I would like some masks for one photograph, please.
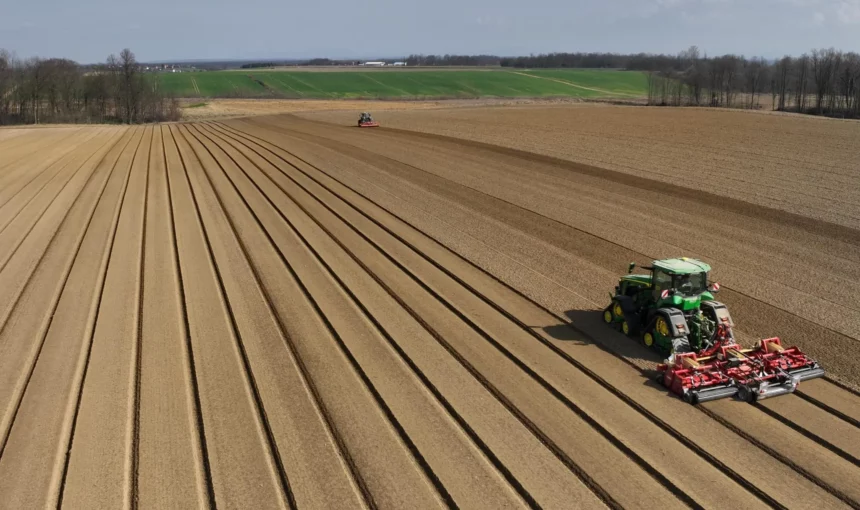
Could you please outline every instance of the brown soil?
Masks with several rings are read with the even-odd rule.
[[[809,199],[790,213],[738,194],[710,194],[692,184],[621,166],[601,168],[549,157],[570,150],[549,138],[532,152],[512,151],[530,137],[504,126],[513,111],[524,126],[556,125],[574,109],[455,109],[443,113],[465,125],[459,139],[390,129],[360,130],[286,116],[132,128],[104,127],[0,137],[0,507],[117,507],[365,508],[674,507],[860,507],[860,396],[828,379],[802,383],[799,393],[753,405],[725,400],[694,407],[666,394],[648,378],[656,356],[600,323],[598,311],[626,262],[683,253],[713,261],[744,339],[777,333],[817,355],[832,375],[857,384],[857,364],[844,353],[856,351],[858,312],[852,301],[860,274],[859,235],[852,225],[819,217],[854,213],[843,205],[826,209]],[[804,171],[796,160],[782,198],[804,201],[802,181],[835,187],[854,170],[847,155],[836,152],[832,159]],[[391,112],[385,124],[439,122],[443,112]],[[854,191],[841,186],[846,202]],[[719,179],[713,167],[700,171]]]
[[[207,99],[204,106],[189,107],[202,101],[188,99],[182,101],[182,114],[184,119],[191,120],[224,119],[234,117],[241,117],[287,113],[310,112],[340,112],[339,118],[349,119],[349,125],[354,124],[359,111],[377,112],[382,111],[403,111],[473,107],[525,105],[552,105],[578,103],[583,100],[575,98],[553,98],[545,99],[537,98],[531,99],[513,98],[511,99],[458,99],[436,100],[342,100],[282,99]],[[4,131],[0,130],[0,138]]]

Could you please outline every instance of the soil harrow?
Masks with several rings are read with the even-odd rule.
[[[631,263],[627,275],[622,277],[610,304],[604,311],[604,322],[620,325],[624,334],[641,338],[644,345],[668,356],[666,363],[658,365],[660,382],[691,404],[735,396],[742,400],[751,402],[793,392],[801,381],[822,377],[824,372],[817,362],[795,347],[784,348],[779,338],[763,339],[754,348],[744,349],[736,343],[732,332],[733,322],[726,306],[714,300],[714,294],[719,291],[719,283],[708,283],[709,265],[693,259],[682,258],[653,261],[648,275],[631,275],[635,265]]]
[[[662,381],[666,387],[689,403],[698,403],[735,396],[744,401],[753,402],[793,392],[801,381],[822,377],[825,371],[813,360],[794,347],[784,349],[779,338],[763,339],[755,349],[743,349],[735,343],[718,345],[699,356],[694,352],[676,353],[671,357],[671,363],[659,365]]]

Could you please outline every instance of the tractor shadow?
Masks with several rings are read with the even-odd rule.
[[[560,324],[546,327],[542,330],[555,339],[581,345],[593,345],[605,351],[612,356],[618,356],[634,366],[629,368],[639,371],[642,377],[644,385],[665,393],[667,398],[677,398],[656,380],[659,373],[656,369],[656,365],[663,362],[664,358],[656,352],[644,346],[639,339],[626,336],[618,329],[604,323],[601,310],[568,310],[564,315],[570,320],[571,324]]]
[[[639,365],[636,361],[643,361],[653,363],[660,363],[664,360],[658,353],[645,347],[639,339],[626,336],[616,327],[603,323],[602,310],[569,310],[563,314],[572,322],[568,324],[560,324],[542,328],[546,333],[555,339],[585,345],[595,345],[613,354],[618,355]]]
[[[576,345],[595,346],[615,357],[621,357],[626,362],[630,364],[629,368],[639,373],[642,379],[642,384],[654,391],[662,392],[666,399],[680,400],[678,396],[672,393],[657,379],[660,374],[656,369],[656,365],[664,362],[664,357],[643,345],[640,339],[626,336],[620,330],[604,323],[601,310],[569,310],[564,314],[572,323],[559,324],[541,328],[548,335],[557,340],[572,342]],[[736,402],[743,405],[750,405],[736,398],[726,398],[720,402]]]

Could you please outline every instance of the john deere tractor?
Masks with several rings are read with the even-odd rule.
[[[708,284],[708,277],[711,267],[706,263],[688,258],[669,259],[653,261],[651,266],[643,267],[649,274],[632,274],[635,267],[634,262],[629,265],[628,274],[621,278],[610,303],[603,313],[604,321],[609,324],[620,325],[622,331],[628,336],[640,338],[644,345],[666,356],[676,352],[700,352],[711,347],[717,340],[730,341],[734,338],[731,329],[733,325],[727,306],[714,300],[714,295],[719,289],[719,283]]]

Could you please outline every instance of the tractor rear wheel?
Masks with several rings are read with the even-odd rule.
[[[667,322],[663,316],[658,316],[655,325],[655,331],[661,334],[662,336],[667,337],[669,336],[669,326]]]

